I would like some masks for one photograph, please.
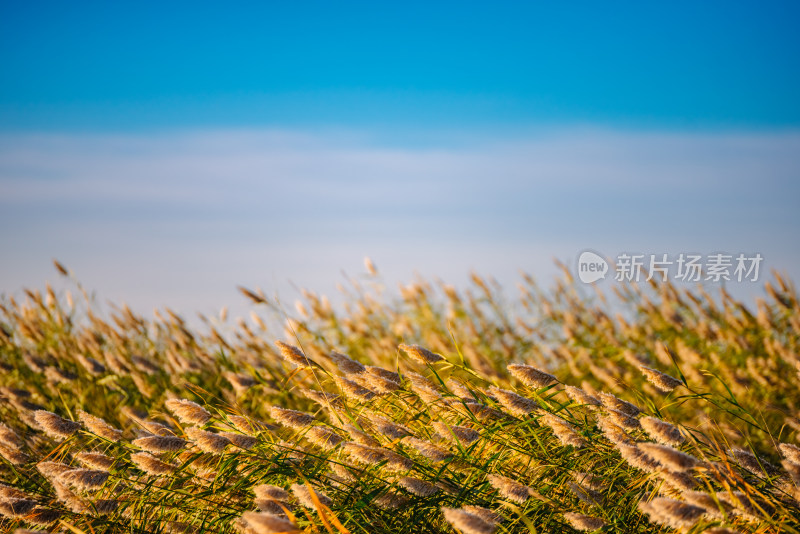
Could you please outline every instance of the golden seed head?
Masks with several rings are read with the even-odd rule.
[[[145,452],[141,452],[131,454],[131,461],[140,469],[149,475],[160,476],[171,474],[176,470],[176,466],[167,463]]]
[[[8,446],[18,449],[23,447],[24,443],[14,430],[4,424],[0,422],[0,444],[4,443]]]
[[[106,471],[110,469],[114,462],[114,458],[98,452],[81,452],[74,455],[74,458],[83,465],[89,468]]]
[[[22,465],[30,461],[30,457],[18,448],[3,441],[0,441],[0,455],[7,460],[13,465]]]
[[[276,341],[276,345],[278,346],[280,353],[283,359],[296,366],[302,368],[314,366],[314,362],[305,356],[301,350],[297,347],[280,341]]]
[[[36,464],[36,466],[38,471],[46,478],[52,481],[65,472],[74,469],[74,467],[68,465],[60,462],[48,461],[43,461]]]
[[[409,501],[408,497],[391,492],[382,495],[374,499],[373,503],[380,508],[386,510],[396,510],[406,505]]]
[[[262,499],[270,499],[280,501],[288,501],[290,497],[289,493],[284,489],[274,485],[266,484],[260,484],[251,488],[256,497]]]
[[[508,371],[516,378],[524,384],[533,388],[540,388],[545,387],[557,381],[555,376],[528,365],[520,364],[512,364],[507,366]]]
[[[649,502],[643,501],[639,502],[639,509],[644,513],[649,516],[650,520],[656,523],[678,529],[683,529],[692,528],[703,515],[705,511],[701,508],[682,501],[662,497],[658,497]]]
[[[378,463],[384,460],[385,456],[379,447],[368,446],[353,442],[345,442],[343,445],[343,450],[349,457],[358,462],[367,466],[370,466]]]
[[[464,509],[459,509],[442,507],[441,510],[446,521],[456,529],[464,534],[493,534],[497,529],[497,525],[486,521],[483,518]]]
[[[586,444],[585,440],[577,433],[574,426],[557,416],[546,412],[539,420],[539,422],[549,427],[561,443],[565,446],[572,446],[577,448],[582,447]]]
[[[157,454],[177,451],[183,448],[188,443],[184,439],[174,436],[156,436],[154,435],[138,438],[132,441],[133,445],[151,453]]]
[[[436,421],[432,421],[431,424],[434,429],[442,438],[453,441],[457,441],[465,446],[469,446],[480,438],[480,434],[475,430],[466,427],[455,425],[448,425],[444,423]]]
[[[237,395],[242,395],[248,391],[253,386],[257,385],[257,381],[252,377],[248,375],[234,373],[230,371],[226,371],[223,375],[226,380],[230,383]]]
[[[671,376],[646,366],[639,366],[641,371],[650,383],[663,392],[670,392],[683,384],[681,381]]]
[[[636,446],[648,456],[666,468],[673,471],[685,471],[697,466],[701,463],[697,458],[682,452],[670,446],[652,443],[642,442]]]
[[[686,440],[677,427],[669,423],[653,417],[645,416],[639,420],[641,426],[651,438],[662,444],[678,447]]]
[[[453,456],[450,452],[440,448],[430,442],[409,436],[403,439],[403,444],[414,448],[418,453],[435,462],[440,462],[450,458]]]
[[[603,392],[599,392],[598,394],[603,405],[607,408],[621,412],[632,417],[637,416],[641,411],[638,407],[609,393]]]
[[[304,434],[306,438],[315,445],[325,450],[331,450],[338,446],[344,440],[340,435],[328,428],[323,426],[313,426]]]
[[[219,435],[229,440],[235,446],[245,450],[248,450],[255,446],[258,442],[257,438],[243,434],[231,432],[219,432]]]
[[[84,424],[89,431],[101,437],[110,441],[117,442],[122,439],[122,431],[111,426],[107,422],[100,418],[79,410],[78,415],[79,420]]]
[[[397,480],[398,485],[399,485],[411,493],[418,496],[425,497],[429,497],[441,491],[432,483],[410,476],[404,476]]]
[[[785,443],[781,443],[778,447],[781,454],[788,460],[797,464],[800,464],[800,447],[792,444]]]
[[[564,514],[565,519],[569,522],[571,526],[577,530],[588,532],[597,530],[605,526],[606,523],[603,519],[574,512],[569,512]]]
[[[351,380],[341,377],[336,377],[335,379],[342,392],[347,398],[363,402],[372,400],[376,396],[375,392]]]
[[[530,497],[533,491],[530,487],[504,476],[493,474],[488,474],[487,479],[492,486],[506,499],[522,504]]]
[[[169,399],[164,403],[168,409],[185,424],[192,424],[201,425],[206,423],[211,419],[211,415],[206,409],[194,402],[184,399]]]
[[[70,486],[83,491],[88,491],[100,489],[105,483],[109,477],[109,473],[105,471],[90,469],[72,469],[59,475],[58,480]]]
[[[299,430],[305,428],[315,421],[315,418],[310,414],[303,412],[274,406],[269,409],[271,417],[281,425]]]
[[[366,415],[366,417],[377,432],[393,440],[401,439],[412,434],[411,430],[404,426],[393,422],[383,417],[370,413]]]
[[[56,438],[68,438],[82,427],[80,423],[65,419],[51,412],[43,410],[36,410],[33,415],[36,422],[43,431],[50,436]]]
[[[222,454],[227,446],[232,442],[224,436],[195,427],[189,427],[185,429],[187,437],[199,448],[204,452],[212,454]]]
[[[466,512],[479,517],[488,523],[493,524],[498,524],[502,522],[504,518],[496,512],[487,508],[475,505],[464,505],[461,509]]]
[[[346,355],[335,351],[331,351],[328,356],[337,366],[342,372],[348,375],[353,374],[359,374],[365,371],[365,366]]]
[[[290,534],[299,533],[300,531],[294,523],[287,518],[267,513],[253,512],[245,512],[241,517],[241,521],[244,527],[248,529],[244,532],[250,532],[254,534]]]
[[[729,456],[735,459],[736,462],[744,468],[754,474],[763,476],[763,474],[772,474],[778,471],[777,467],[763,459],[758,457],[751,452],[737,447],[734,447],[728,451]]]
[[[444,360],[444,357],[425,348],[418,345],[399,344],[398,348],[407,354],[412,359],[421,364],[432,364]]]
[[[6,499],[0,500],[0,514],[9,518],[16,519],[22,519],[34,509],[38,502],[28,499],[8,498]]]
[[[379,447],[380,443],[374,438],[351,424],[345,424],[343,428],[350,436],[352,440],[359,444],[371,447]]]
[[[299,503],[303,506],[310,509],[318,509],[319,507],[317,501],[324,506],[329,507],[333,504],[332,500],[326,495],[318,489],[312,487],[308,484],[292,484],[290,487],[292,493]]]

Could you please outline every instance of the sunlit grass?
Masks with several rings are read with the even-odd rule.
[[[346,304],[337,312],[325,298],[307,292],[291,318],[281,303],[257,290],[241,289],[254,305],[251,318],[229,322],[225,311],[198,330],[169,310],[148,321],[123,306],[103,317],[76,281],[73,293],[26,291],[25,302],[7,299],[0,308],[0,397],[0,528],[92,533],[241,532],[463,533],[604,531],[609,532],[800,532],[800,450],[796,447],[800,426],[800,305],[792,284],[778,276],[765,286],[765,298],[752,310],[722,291],[718,296],[665,284],[619,287],[613,297],[574,284],[567,271],[553,289],[543,290],[527,275],[513,300],[492,281],[475,276],[465,291],[421,281],[402,287],[398,298],[385,293],[373,264],[364,276],[344,290]],[[269,327],[278,318],[285,326],[283,333]]]

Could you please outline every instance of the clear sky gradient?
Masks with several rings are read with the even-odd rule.
[[[472,268],[512,285],[518,268],[549,277],[553,256],[569,262],[585,247],[607,253],[762,252],[766,264],[800,279],[800,98],[800,5],[795,2],[560,2],[276,3],[146,2],[0,2],[0,292],[17,295],[23,285],[37,287],[54,278],[50,258],[59,257],[104,298],[129,301],[141,311],[163,306],[205,312],[239,301],[234,288],[238,283],[291,293],[289,282],[330,293],[342,270],[358,273],[363,255],[373,256],[390,286],[419,272],[460,282]]]
[[[795,30],[800,8],[796,2],[498,2],[243,2],[223,6],[217,2],[4,2],[0,19],[1,80],[0,87],[0,119],[4,128],[132,128],[223,125],[384,125],[388,122],[412,126],[519,125],[586,122],[673,127],[735,127],[796,126],[800,120],[800,61],[800,33]]]

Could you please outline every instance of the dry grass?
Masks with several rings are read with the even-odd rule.
[[[509,300],[492,281],[473,276],[473,286],[462,292],[420,281],[401,288],[401,298],[388,298],[371,263],[363,280],[346,289],[346,311],[336,312],[325,298],[308,293],[282,334],[266,327],[286,311],[260,291],[242,290],[255,306],[250,322],[227,323],[224,312],[197,331],[170,310],[150,321],[122,306],[105,320],[89,299],[28,290],[24,303],[9,298],[0,305],[0,531],[32,529],[78,533],[246,532],[461,533],[602,531],[607,532],[800,532],[800,449],[796,447],[800,426],[800,306],[792,284],[776,275],[753,311],[730,297],[664,285],[621,287],[613,298],[574,284],[568,274],[547,292],[526,276],[517,299]]]

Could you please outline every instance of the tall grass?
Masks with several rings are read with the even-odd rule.
[[[0,483],[0,530],[34,529],[80,533],[244,532],[461,533],[602,531],[607,532],[800,532],[800,413],[800,305],[792,284],[776,274],[753,310],[723,291],[717,296],[668,284],[622,286],[613,296],[576,286],[568,273],[547,291],[527,276],[512,300],[494,282],[474,275],[468,290],[420,281],[401,287],[400,298],[387,296],[373,264],[366,275],[344,289],[344,311],[336,311],[325,298],[307,292],[294,317],[286,317],[284,307],[258,290],[241,289],[254,305],[251,320],[229,323],[224,312],[197,330],[169,309],[151,321],[122,306],[103,317],[77,282],[75,294],[27,290],[24,302],[9,298],[0,305]],[[275,314],[285,318],[285,333],[268,327]]]

